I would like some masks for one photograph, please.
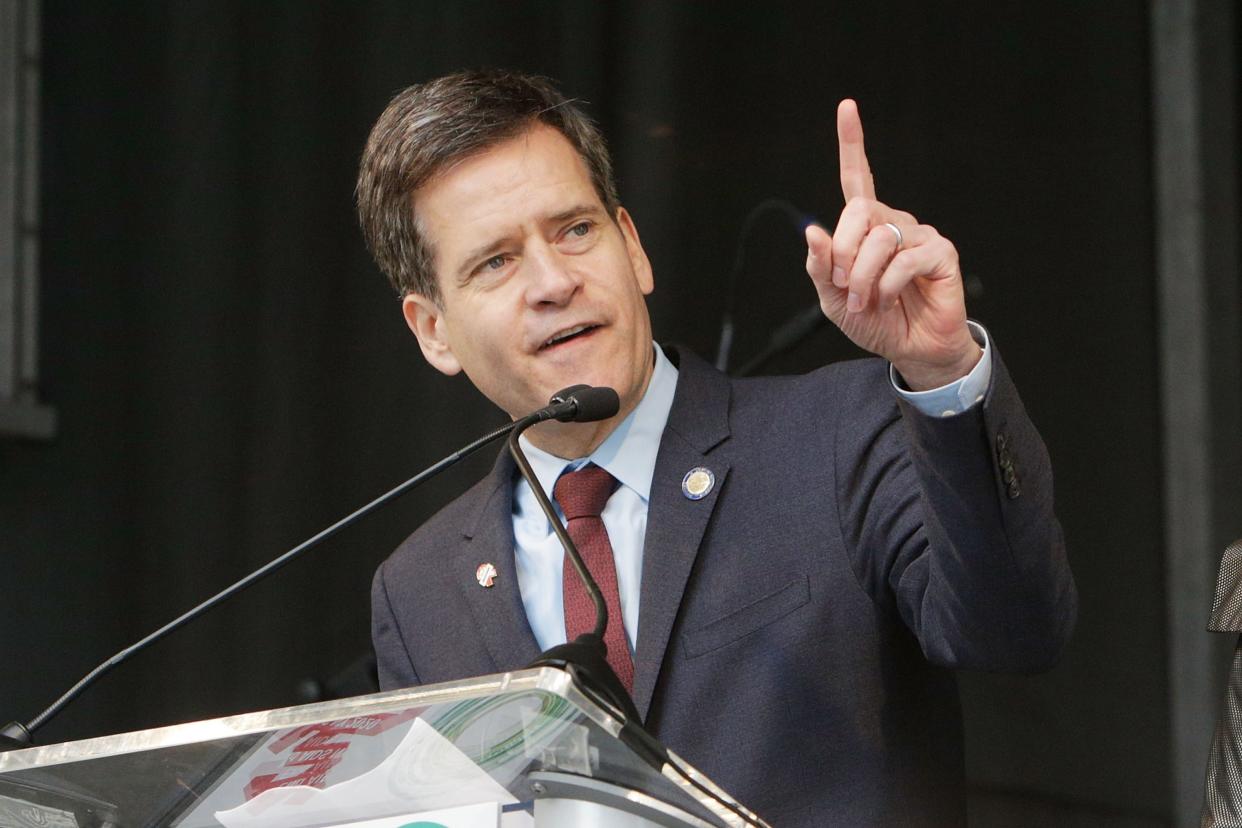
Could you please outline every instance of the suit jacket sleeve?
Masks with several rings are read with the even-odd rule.
[[[1051,667],[1059,657],[1076,621],[1077,598],[1059,524],[1054,514],[1051,468],[1047,452],[996,352],[991,385],[983,403],[955,417],[931,418],[899,399],[897,407],[868,408],[859,401],[847,404],[836,434],[837,505],[845,544],[856,574],[875,600],[891,605],[916,636],[928,661],[947,667],[1030,673]]]
[[[390,562],[386,562],[377,569],[373,580],[371,600],[372,612],[372,639],[376,656],[379,685],[383,690],[414,686],[421,684],[410,658],[408,650],[394,615],[385,578]]]

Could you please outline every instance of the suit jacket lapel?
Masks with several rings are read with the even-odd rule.
[[[694,355],[665,348],[667,355],[680,363],[677,390],[657,456],[649,502],[640,597],[639,631],[636,652],[634,700],[641,717],[646,718],[686,584],[730,466],[721,451],[708,458],[709,452],[728,437],[729,388],[727,377],[714,371]],[[701,500],[691,500],[682,493],[682,480],[688,471],[701,466],[710,469],[716,480],[710,492]]]
[[[520,669],[535,659],[540,651],[529,624],[517,583],[512,516],[512,480],[515,467],[507,450],[502,450],[490,475],[479,485],[479,506],[463,528],[463,536],[456,553],[457,578],[483,642],[499,671]],[[482,563],[491,563],[496,567],[497,575],[493,588],[483,588],[476,579],[476,569]]]

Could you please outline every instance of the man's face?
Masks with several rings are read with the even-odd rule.
[[[652,337],[644,296],[653,290],[651,269],[629,215],[621,208],[614,223],[596,193],[584,162],[561,133],[541,125],[449,169],[416,192],[416,217],[435,254],[434,266],[441,295],[438,301],[414,294],[406,297],[402,308],[428,362],[447,375],[463,371],[483,394],[515,418],[543,406],[557,389],[579,383],[612,387],[620,394],[623,414],[632,409],[644,392],[653,366]]]

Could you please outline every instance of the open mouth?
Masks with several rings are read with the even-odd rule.
[[[594,324],[584,324],[569,328],[559,332],[544,342],[540,347],[541,351],[561,345],[588,335],[599,328],[601,326]]]

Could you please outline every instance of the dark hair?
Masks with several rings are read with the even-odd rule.
[[[545,78],[504,70],[481,70],[453,74],[407,88],[394,97],[373,127],[362,156],[356,191],[359,219],[366,242],[378,265],[401,296],[416,292],[437,301],[440,295],[433,267],[434,251],[419,227],[414,208],[414,193],[435,176],[463,160],[517,136],[541,122],[557,130],[573,145],[588,169],[595,190],[610,216],[615,216],[618,204],[610,157],[603,138],[595,124]]]

